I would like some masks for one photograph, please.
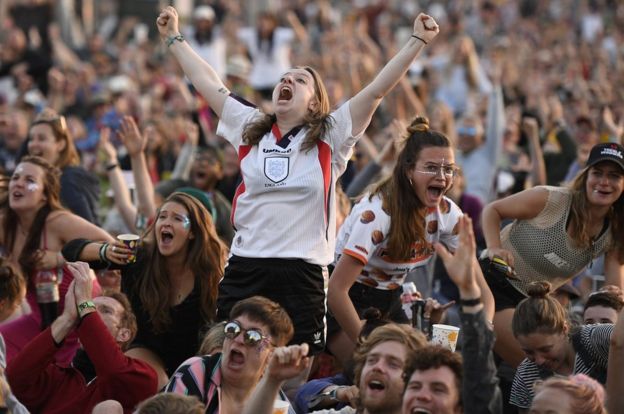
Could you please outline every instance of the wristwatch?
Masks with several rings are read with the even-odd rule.
[[[82,317],[84,312],[89,309],[96,309],[96,307],[93,301],[89,300],[81,303],[77,306],[78,313],[80,317]]]
[[[339,402],[337,397],[337,393],[340,388],[344,388],[344,386],[337,386],[329,391],[324,392],[316,395],[311,398],[308,403],[308,408],[312,409],[316,407],[321,401],[327,402],[328,400],[335,403]]]

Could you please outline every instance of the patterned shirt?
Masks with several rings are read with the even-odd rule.
[[[221,368],[222,356],[221,352],[213,355],[207,355],[189,358],[174,372],[169,382],[165,387],[165,392],[171,392],[186,395],[196,396],[206,407],[205,414],[219,414],[219,410],[222,381],[222,372]],[[287,402],[288,400],[284,393],[280,390],[278,398]],[[296,414],[291,404],[289,407],[288,414]]]
[[[376,195],[371,198],[366,194],[359,203],[355,206],[340,229],[336,249],[337,261],[341,254],[346,254],[361,262],[364,266],[356,281],[378,289],[387,290],[399,289],[404,280],[407,273],[418,267],[426,265],[430,260],[434,252],[432,244],[439,241],[444,244],[452,251],[457,247],[458,239],[456,225],[462,213],[458,206],[452,201],[445,197],[439,207],[429,209],[426,214],[426,240],[414,241],[412,248],[413,252],[412,257],[406,260],[393,260],[387,248],[387,237],[390,229],[391,217],[383,210],[381,197]]]

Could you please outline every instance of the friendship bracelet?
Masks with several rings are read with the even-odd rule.
[[[167,47],[169,47],[176,41],[183,42],[185,39],[183,35],[179,34],[178,35],[172,36],[167,37],[167,38],[165,41],[167,45]]]
[[[108,165],[105,167],[106,171],[108,171],[109,172],[113,170],[119,166],[117,163],[115,163],[113,164]]]
[[[106,258],[106,251],[108,247],[109,243],[103,243],[100,248],[99,251],[99,256],[100,260],[108,264],[112,263]]]
[[[413,37],[421,41],[426,45],[429,43],[422,38],[414,34],[412,34],[411,37]]]

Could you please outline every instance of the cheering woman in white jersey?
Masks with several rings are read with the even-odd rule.
[[[372,115],[382,99],[404,75],[414,59],[428,42],[432,41],[440,29],[431,17],[421,14],[415,20],[412,35],[405,46],[392,58],[369,85],[331,114],[327,92],[317,72],[309,67],[292,68],[284,74],[272,94],[274,114],[265,114],[255,107],[230,93],[213,69],[194,52],[178,31],[178,15],[174,8],[167,6],[156,20],[160,34],[190,80],[220,118],[217,134],[225,138],[238,150],[242,181],[233,200],[232,221],[236,231],[224,277],[220,285],[218,303],[218,317],[226,318],[231,308],[238,300],[255,295],[265,296],[281,304],[291,316],[296,331],[292,343],[308,342],[313,355],[324,348],[324,277],[326,266],[332,261],[335,238],[335,207],[334,192],[336,180],[343,172],[354,145],[369,124]]]

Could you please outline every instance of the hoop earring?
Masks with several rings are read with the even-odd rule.
[[[413,184],[411,178],[408,178],[410,185],[413,186]]]

